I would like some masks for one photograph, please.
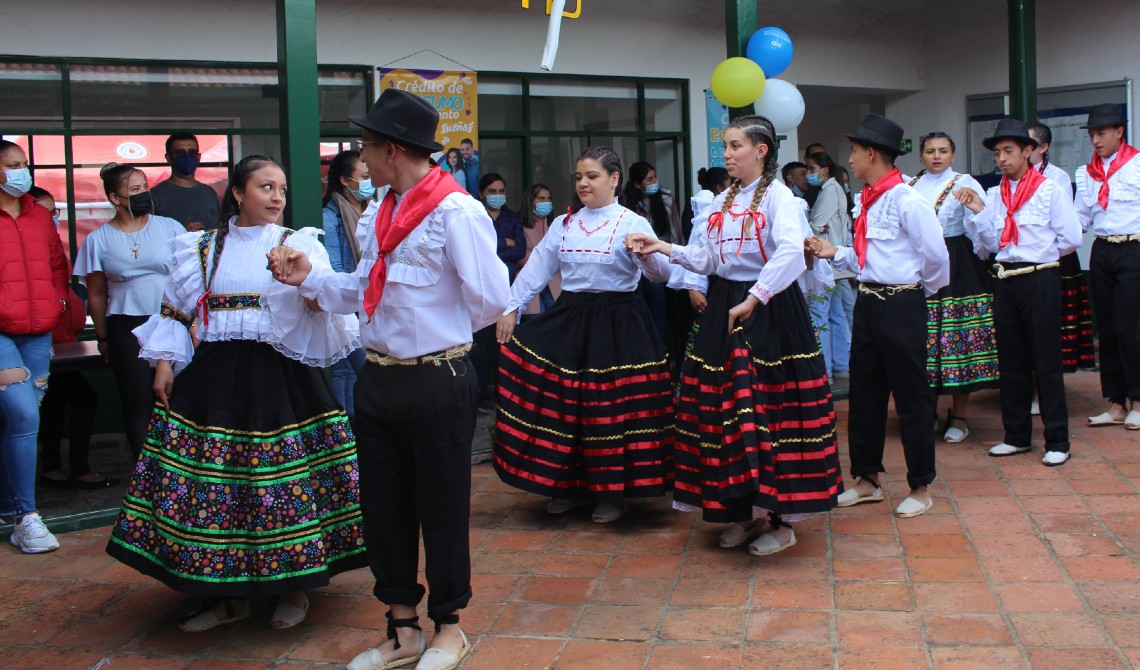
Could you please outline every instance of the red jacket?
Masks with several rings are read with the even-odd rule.
[[[21,211],[16,221],[5,211],[0,210],[0,333],[11,335],[41,334],[52,331],[63,311],[61,300],[67,300],[69,265],[49,211],[36,203],[33,197],[25,194],[19,200]]]
[[[78,342],[77,336],[86,328],[86,314],[84,302],[74,291],[69,289],[67,301],[68,307],[59,320],[53,331],[53,344]]]

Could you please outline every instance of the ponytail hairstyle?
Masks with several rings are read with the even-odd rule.
[[[660,192],[651,195],[645,194],[640,185],[651,171],[656,171],[652,165],[643,161],[639,161],[632,164],[629,169],[628,179],[625,189],[625,197],[627,205],[637,213],[648,218],[658,238],[667,235],[671,228],[671,220]],[[641,204],[644,199],[648,199],[649,205],[649,212],[645,211]]]
[[[216,273],[226,237],[228,233],[230,218],[237,216],[240,210],[234,191],[244,192],[252,173],[267,165],[281,166],[275,159],[260,155],[249,155],[240,160],[232,169],[229,183],[222,202],[222,212],[220,224],[214,235],[213,246],[213,266],[204,289],[208,290]]]
[[[120,164],[113,162],[105,164],[100,170],[99,176],[102,181],[105,193],[108,198],[112,194],[119,195],[118,191],[129,178],[136,172],[142,172],[137,168],[128,164]]]
[[[1038,140],[1039,144],[1052,144],[1052,136],[1051,129],[1046,125],[1038,121],[1034,121],[1026,124],[1027,130]],[[1043,174],[1049,164],[1049,155],[1047,149],[1042,156],[1042,162],[1039,169]]]
[[[322,206],[328,206],[334,194],[339,194],[352,202],[344,186],[340,181],[342,177],[351,179],[351,175],[355,172],[355,168],[360,159],[360,153],[356,150],[349,149],[338,153],[330,162],[325,193],[322,202]]]
[[[607,146],[591,146],[583,150],[575,162],[587,159],[595,160],[601,165],[608,175],[618,174],[618,182],[614,190],[614,195],[618,203],[624,205],[621,187],[621,179],[624,173],[620,158],[612,148]],[[577,188],[573,190],[573,204],[571,208],[575,213],[584,207],[577,195]]]
[[[709,168],[702,168],[698,171],[697,178],[698,183],[702,189],[715,193],[717,188],[725,182],[729,180],[729,175],[726,169],[722,167],[711,167]]]
[[[729,128],[736,128],[746,135],[753,144],[763,144],[769,148],[765,156],[761,180],[754,192],[749,211],[756,211],[764,194],[775,178],[778,171],[778,149],[775,138],[776,134],[773,124],[765,117],[757,115],[739,116],[730,123]],[[727,214],[742,186],[740,179],[734,179],[725,196],[721,212]]]
[[[946,139],[950,145],[952,153],[956,153],[956,145],[953,139],[947,133],[940,131],[934,131],[920,137],[920,145],[919,152],[920,156],[924,152],[925,144],[929,141],[935,139]],[[915,176],[917,178],[922,176],[926,173],[926,169],[922,168]]]

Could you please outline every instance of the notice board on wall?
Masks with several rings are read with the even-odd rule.
[[[1088,162],[1092,152],[1086,131],[1079,128],[1086,123],[1089,108],[1097,104],[1110,103],[1119,105],[1127,120],[1126,137],[1133,138],[1131,108],[1132,80],[1126,79],[1118,81],[1043,89],[1039,89],[1037,98],[1038,120],[1050,127],[1053,137],[1049,152],[1050,162],[1064,169],[1072,179],[1077,167]],[[998,170],[991,153],[985,150],[981,143],[984,138],[991,136],[999,119],[1009,114],[1008,93],[967,96],[968,162],[970,173],[977,177],[996,174]]]

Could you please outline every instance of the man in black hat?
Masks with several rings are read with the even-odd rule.
[[[315,270],[303,255],[282,246],[270,253],[270,264],[278,280],[300,287],[300,293],[332,313],[362,313],[361,339],[369,360],[356,385],[356,431],[366,546],[375,579],[374,595],[389,606],[387,641],[356,656],[348,670],[373,670],[414,665],[419,670],[450,670],[471,649],[458,624],[458,613],[471,599],[469,538],[470,450],[475,428],[478,388],[468,354],[473,332],[495,322],[510,300],[507,270],[497,257],[494,227],[483,206],[464,192],[450,175],[429,164],[429,154],[442,148],[435,139],[439,113],[422,99],[400,90],[387,88],[367,115],[349,118],[363,129],[361,156],[377,185],[389,184],[391,190],[382,203],[372,203],[357,223],[362,259],[354,274]],[[428,616],[437,624],[430,649],[417,623],[416,607],[426,591],[417,580],[421,528],[429,587]]]
[[[1027,452],[1031,447],[1032,421],[1030,410],[1033,379],[1035,375],[1045,439],[1044,465],[1059,466],[1069,459],[1068,419],[1061,358],[1061,320],[1059,258],[1081,246],[1081,231],[1067,190],[1031,167],[1029,157],[1038,144],[1021,121],[1007,117],[999,122],[993,136],[982,141],[986,149],[991,150],[1003,174],[1000,185],[990,188],[984,198],[966,187],[953,193],[973,214],[964,222],[983,255],[996,254],[995,319],[999,361],[1002,417],[1005,431],[1004,441],[990,449],[990,456],[1001,457]]]
[[[949,258],[939,222],[926,199],[905,183],[894,163],[901,151],[903,129],[885,116],[868,114],[856,131],[846,136],[851,142],[850,165],[856,178],[866,181],[854,223],[855,239],[852,247],[836,247],[820,237],[809,240],[807,248],[820,258],[831,258],[835,270],[856,272],[861,283],[855,306],[851,350],[849,447],[855,484],[838,497],[838,507],[884,500],[878,479],[883,467],[888,403],[893,394],[900,421],[910,495],[899,504],[895,513],[902,518],[920,516],[934,505],[926,487],[935,479],[935,444],[929,421],[935,412],[926,372],[927,340],[927,298],[949,283]]]
[[[1108,411],[1088,419],[1090,426],[1124,425],[1128,430],[1140,430],[1140,315],[1140,159],[1136,159],[1137,150],[1124,141],[1125,119],[1117,104],[1103,104],[1092,107],[1086,127],[1094,153],[1088,165],[1079,167],[1076,172],[1077,192],[1075,203],[1077,216],[1083,230],[1095,234],[1090,260],[1090,278],[1100,336],[1100,370],[1102,394],[1109,402]],[[1126,405],[1130,400],[1133,404],[1130,412]]]

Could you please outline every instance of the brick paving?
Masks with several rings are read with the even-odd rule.
[[[765,559],[715,547],[719,529],[669,509],[667,500],[635,502],[626,518],[605,527],[590,522],[588,508],[550,518],[542,500],[502,486],[488,465],[476,466],[473,483],[472,530],[475,599],[462,622],[477,647],[462,670],[671,670],[749,668],[804,670],[832,668],[1108,670],[1140,666],[1140,432],[1084,427],[1085,416],[1102,411],[1095,373],[1066,376],[1073,427],[1073,460],[1059,469],[1041,466],[1039,453],[991,460],[982,449],[1001,438],[996,393],[978,394],[970,411],[972,434],[962,445],[939,445],[935,506],[925,517],[900,521],[889,513],[907,491],[895,424],[888,448],[887,503],[855,507],[797,525],[798,546]],[[103,553],[107,528],[62,535],[60,552],[36,557],[0,550],[0,668],[86,670],[106,659],[105,670],[244,670],[342,667],[355,653],[381,640],[384,610],[371,596],[371,578],[365,570],[338,576],[330,587],[314,593],[308,621],[290,632],[268,629],[269,603],[247,622],[195,635],[180,634],[175,622],[190,600],[114,562]],[[845,420],[846,402],[836,407]]]

